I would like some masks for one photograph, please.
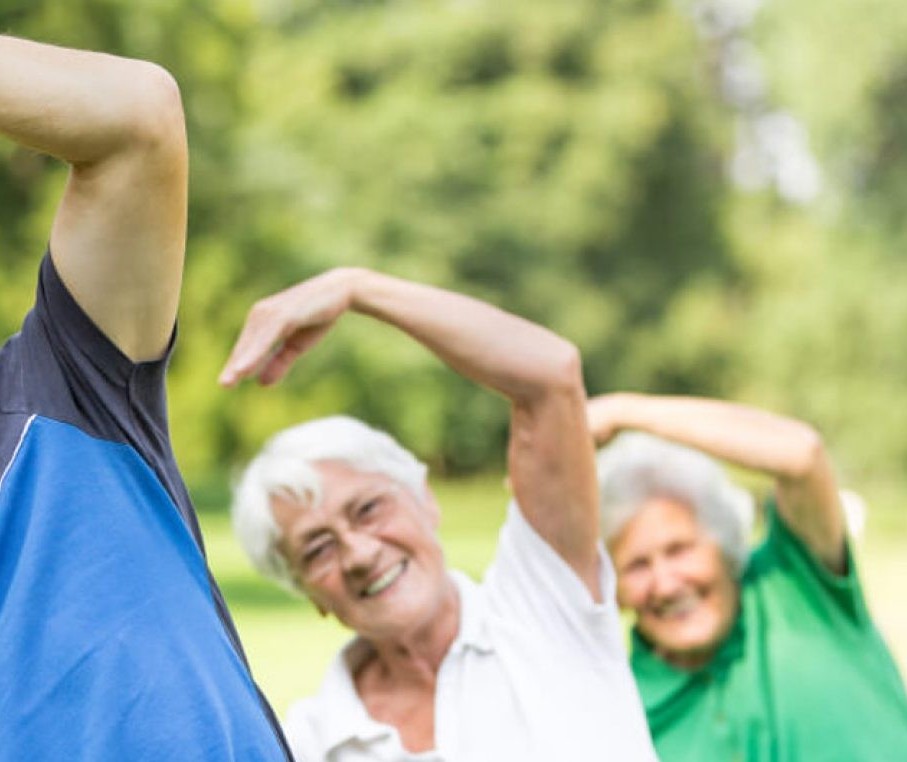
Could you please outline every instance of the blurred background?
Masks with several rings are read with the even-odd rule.
[[[907,611],[901,586],[907,577],[907,263],[902,215],[907,203],[907,4],[893,0],[433,0],[0,0],[0,31],[34,39],[154,60],[172,71],[182,86],[192,154],[190,225],[180,335],[170,378],[172,432],[177,455],[209,531],[209,550],[263,686],[282,713],[289,699],[316,688],[326,660],[344,635],[301,603],[255,579],[231,537],[226,514],[231,476],[273,430],[308,417],[344,410],[389,430],[430,464],[439,480],[450,561],[478,575],[491,555],[505,497],[501,484],[508,406],[448,371],[417,345],[386,328],[352,316],[277,389],[221,391],[214,380],[249,306],[259,297],[334,265],[363,265],[473,294],[542,323],[574,340],[583,351],[589,393],[623,389],[724,396],[809,420],[824,434],[845,485],[861,495],[869,510],[858,552],[870,605],[904,672],[907,668]],[[33,297],[36,268],[66,174],[60,164],[3,142],[0,147],[0,338],[15,332]]]

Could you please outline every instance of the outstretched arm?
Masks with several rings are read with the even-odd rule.
[[[589,425],[597,442],[604,443],[621,429],[639,429],[699,449],[713,456],[774,477],[779,511],[792,529],[831,570],[843,570],[845,526],[833,470],[820,435],[807,424],[744,405],[711,399],[619,393],[593,398],[588,405]]]
[[[221,383],[230,386],[247,377],[256,377],[265,385],[281,379],[298,356],[314,345],[345,311],[359,312],[392,325],[418,340],[459,373],[506,396],[512,404],[509,467],[514,493],[526,518],[579,575],[596,599],[600,598],[596,539],[598,535],[593,449],[585,418],[585,396],[578,353],[573,345],[541,327],[469,297],[359,269],[334,269],[255,304],[222,374]]]
[[[80,305],[105,334],[132,360],[153,360],[165,350],[175,320],[185,244],[187,189],[187,148],[179,92],[171,76],[153,64],[96,53],[72,50],[0,36],[0,132],[25,146],[54,156],[71,164],[69,180],[55,218],[50,239],[52,257],[59,274]]]

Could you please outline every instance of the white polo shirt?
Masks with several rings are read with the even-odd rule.
[[[405,750],[395,727],[371,719],[357,694],[352,675],[367,645],[355,639],[338,654],[328,671],[320,693],[291,705],[285,724],[286,734],[298,762],[585,762],[591,760],[631,762],[656,760],[639,695],[628,665],[614,592],[614,568],[600,547],[603,603],[597,605],[575,573],[526,521],[513,502],[500,536],[497,555],[480,586],[458,572],[451,572],[461,598],[460,630],[439,668],[435,699],[435,750],[416,754]]]

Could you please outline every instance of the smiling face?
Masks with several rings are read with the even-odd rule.
[[[390,639],[421,629],[440,619],[456,596],[446,570],[442,550],[436,535],[438,508],[429,492],[421,502],[408,490],[383,474],[360,472],[340,461],[323,461],[314,465],[321,479],[322,497],[316,505],[277,495],[271,499],[272,514],[282,533],[280,548],[302,588],[322,613],[330,613],[368,640]]]
[[[620,606],[635,610],[639,632],[652,644],[656,653],[670,663],[683,668],[695,668],[709,661],[731,628],[738,608],[739,589],[719,546],[707,533],[687,506],[675,500],[660,497],[647,500],[639,511],[608,544],[618,575],[617,595]]]

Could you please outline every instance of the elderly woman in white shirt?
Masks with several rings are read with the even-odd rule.
[[[256,304],[220,378],[228,387],[249,376],[273,384],[349,310],[397,327],[419,341],[459,373],[507,397],[512,409],[508,464],[514,494],[492,566],[480,585],[447,567],[436,530],[441,512],[425,479],[425,468],[388,436],[346,417],[325,418],[290,428],[273,437],[249,466],[237,490],[233,517],[241,541],[260,571],[307,595],[322,614],[334,616],[356,633],[329,669],[320,693],[292,706],[285,727],[295,754],[304,761],[427,760],[474,762],[611,759],[627,762],[655,759],[636,687],[628,668],[614,596],[614,571],[599,542],[596,481],[592,440],[587,427],[580,359],[572,344],[534,324],[467,297],[359,269],[346,268],[329,271]]]

